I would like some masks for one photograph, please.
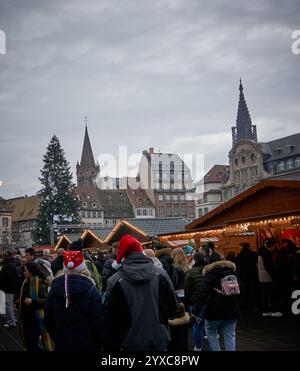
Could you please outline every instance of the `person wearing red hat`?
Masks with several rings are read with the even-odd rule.
[[[166,350],[170,341],[170,336],[168,324],[168,319],[176,310],[176,300],[172,283],[166,271],[155,266],[151,258],[145,255],[140,241],[130,235],[126,235],[121,238],[118,251],[117,262],[121,264],[121,268],[113,275],[108,279],[105,303],[108,319],[109,336],[108,343],[108,350],[143,351],[157,350],[158,351]]]
[[[104,344],[105,328],[105,314],[100,293],[96,288],[94,280],[90,277],[90,273],[86,267],[85,260],[82,251],[64,251],[63,271],[54,278],[47,300],[45,311],[45,326],[55,344],[55,350],[64,351],[99,351]]]

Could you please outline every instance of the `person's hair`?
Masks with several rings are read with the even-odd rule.
[[[235,257],[235,253],[233,251],[229,251],[227,254],[225,259],[229,261],[233,261],[234,263]]]
[[[25,252],[27,254],[32,255],[30,256],[35,256],[35,250],[32,248],[27,248]]]
[[[208,245],[203,245],[205,246],[201,246],[203,247],[201,248],[205,256],[208,256],[210,252],[211,249],[210,248]]]
[[[269,238],[271,239],[267,239],[265,243],[266,247],[270,248],[276,245],[276,240],[273,238]]]
[[[45,278],[46,278],[41,269],[39,264],[35,262],[29,262],[24,265],[32,275],[33,276],[37,276],[41,279],[45,280]]]
[[[4,259],[10,259],[14,257],[14,253],[11,251],[10,251],[6,252],[6,254],[4,255]]]
[[[44,249],[43,252],[43,256],[50,256],[51,254],[49,249]]]
[[[187,258],[182,248],[179,247],[174,249],[173,248],[172,255],[174,261],[174,265],[177,267],[179,267],[185,272],[187,272],[189,269],[189,263]]]
[[[151,257],[155,257],[155,253],[153,249],[145,249],[144,252],[146,256]]]
[[[83,241],[80,237],[77,241],[73,241],[69,246],[69,250],[72,251],[82,251],[84,247]]]
[[[210,248],[214,253],[215,248],[215,244],[211,241],[207,242],[207,247]]]
[[[63,255],[65,250],[63,249],[65,248],[59,248],[57,251],[57,255]]]
[[[201,264],[205,265],[206,264],[205,255],[202,253],[198,251],[197,251],[194,256],[195,265],[196,264]]]
[[[248,242],[244,242],[239,245],[241,245],[243,249],[251,249],[251,247],[249,243]]]
[[[160,250],[165,248],[169,248],[168,247],[167,245],[163,243],[158,240],[154,240],[152,243],[153,249]]]

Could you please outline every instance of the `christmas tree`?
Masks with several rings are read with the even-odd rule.
[[[58,138],[54,134],[47,148],[47,152],[44,156],[44,166],[41,172],[41,176],[39,179],[42,185],[41,189],[38,193],[41,199],[40,207],[35,230],[33,233],[34,242],[40,245],[48,245],[52,242],[56,242],[61,232],[58,225],[75,224],[80,224],[79,209],[79,203],[76,198],[74,192],[74,185],[72,181],[72,175],[69,164],[65,158],[64,150],[62,149]]]

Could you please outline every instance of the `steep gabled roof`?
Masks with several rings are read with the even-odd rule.
[[[21,197],[13,199],[8,200],[9,207],[13,210],[12,215],[12,222],[17,222],[33,220],[37,219],[40,204],[41,200],[39,196],[32,196],[30,197]]]
[[[84,140],[80,165],[83,168],[95,168],[96,165],[95,164],[93,153],[89,138],[87,126],[85,128],[85,133]]]
[[[280,180],[267,179],[262,181],[240,194],[224,203],[186,226],[187,231],[215,224],[227,222],[239,222],[245,219],[257,218],[271,216],[272,213],[276,215],[285,214],[286,210],[293,212],[300,212],[300,181]],[[286,195],[289,190],[292,195]]]

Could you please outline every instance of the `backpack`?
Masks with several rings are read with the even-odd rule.
[[[237,277],[234,275],[228,275],[221,279],[221,286],[222,290],[217,290],[219,289],[214,288],[214,290],[220,293],[225,296],[235,296],[240,294],[240,289]]]

